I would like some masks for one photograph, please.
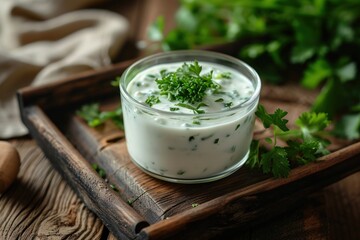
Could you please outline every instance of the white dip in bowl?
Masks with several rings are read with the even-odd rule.
[[[147,57],[135,63],[126,70],[121,77],[120,86],[126,138],[128,150],[133,162],[145,172],[155,177],[166,181],[182,183],[199,183],[217,180],[232,174],[244,164],[248,157],[261,85],[258,74],[249,66],[240,60],[223,54],[207,51],[188,50],[161,53]],[[192,81],[210,81],[212,86],[205,89],[193,88]],[[196,94],[189,94],[193,90],[197,92],[203,91],[203,97],[195,98]],[[191,88],[187,93],[187,88]]]

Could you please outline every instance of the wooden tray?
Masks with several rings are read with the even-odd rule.
[[[88,127],[83,120],[76,116],[75,112],[81,105],[96,102],[101,104],[102,109],[112,109],[120,104],[120,96],[118,88],[111,86],[110,82],[135,60],[129,60],[99,71],[88,72],[54,83],[38,87],[21,89],[18,93],[22,119],[30,132],[51,162],[87,206],[98,216],[114,235],[120,239],[170,239],[208,238],[217,236],[223,232],[234,228],[238,229],[267,220],[292,207],[309,193],[341,179],[359,170],[360,142],[354,143],[344,142],[334,139],[331,147],[332,153],[322,158],[318,162],[294,169],[287,179],[275,179],[244,167],[229,177],[212,183],[189,185],[163,182],[146,175],[131,162],[126,147],[124,133],[109,122],[102,126],[95,128]],[[289,111],[288,118],[292,123],[302,111],[307,110],[317,93],[308,91],[292,84],[284,86],[263,86],[260,101],[270,112],[279,107]],[[92,169],[91,163],[96,163],[106,171],[108,182],[102,178]],[[212,49],[229,53],[235,45]],[[254,136],[259,139],[264,138],[267,132],[255,131]],[[118,192],[109,187],[111,182],[117,188]]]

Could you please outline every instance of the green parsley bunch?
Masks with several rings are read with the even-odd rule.
[[[260,147],[260,142],[257,140],[252,141],[249,158],[246,164],[251,168],[259,168],[265,173],[270,173],[275,177],[286,177],[289,175],[291,168],[313,162],[321,156],[328,154],[330,152],[325,148],[329,145],[329,141],[325,138],[326,134],[325,128],[330,124],[326,113],[305,112],[301,114],[295,123],[297,128],[290,130],[286,125],[288,120],[283,118],[287,115],[287,112],[280,109],[277,109],[273,114],[269,114],[262,105],[259,105],[256,115],[262,122],[265,129],[273,128],[273,139],[270,138],[264,139],[272,145],[270,150],[267,151]],[[283,147],[277,145],[277,138],[280,138],[286,141],[287,146]]]

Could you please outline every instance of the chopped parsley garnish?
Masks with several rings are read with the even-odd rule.
[[[170,107],[170,111],[177,111],[181,108],[174,107]]]
[[[179,103],[175,105],[178,106],[192,110],[193,110],[193,112],[197,114],[201,114],[205,113],[205,111],[201,109],[198,109],[203,106],[208,106],[204,103],[200,103],[195,107],[191,105],[183,103]]]
[[[147,74],[146,76],[149,78],[156,78],[156,75],[152,74]]]
[[[276,177],[287,177],[289,174],[292,167],[306,164],[314,161],[319,157],[330,152],[325,148],[330,144],[328,140],[324,138],[325,134],[325,129],[329,124],[326,113],[303,112],[295,122],[297,128],[289,130],[286,124],[289,121],[283,118],[287,115],[287,112],[280,109],[277,109],[273,114],[269,114],[262,105],[259,105],[256,115],[262,122],[265,128],[273,127],[273,140],[267,138],[266,142],[273,145],[269,151],[263,150],[260,146],[259,141],[255,140],[251,143],[250,151],[250,155],[246,164],[252,168],[260,168],[265,173],[270,173]],[[276,146],[277,138],[280,138],[286,141],[287,145],[286,147]]]
[[[98,165],[99,164],[94,163],[91,165],[93,169],[97,172],[102,179],[104,179],[106,183],[109,183],[109,185],[114,191],[119,192],[119,191],[111,182],[110,184],[108,179],[107,179],[105,170]]]
[[[211,134],[207,136],[201,138],[202,141],[204,141],[211,138],[211,136],[212,138],[214,134]]]
[[[182,175],[186,172],[183,170],[179,170],[177,173],[177,175]]]
[[[193,121],[192,123],[195,125],[201,125],[200,121]]]
[[[233,102],[226,102],[228,103],[224,103],[224,107],[226,107],[230,108],[233,104]]]
[[[222,73],[218,73],[215,77],[217,79],[231,79],[231,72],[220,72]]]
[[[171,102],[177,101],[176,106],[192,110],[196,114],[201,114],[205,113],[205,110],[199,108],[203,106],[208,106],[202,102],[207,94],[225,94],[233,99],[235,94],[231,92],[226,92],[220,91],[221,85],[212,80],[218,78],[227,79],[231,78],[231,72],[224,72],[218,73],[214,78],[212,71],[201,75],[202,68],[196,60],[190,64],[185,62],[178,68],[174,71],[170,71],[166,69],[160,70],[159,77],[156,77],[155,81],[160,92],[155,95],[152,95],[147,98],[145,102],[151,107],[160,101],[159,97],[164,96]],[[214,101],[217,102],[222,102],[225,108],[230,108],[233,104],[233,102],[225,102],[224,98],[219,98]],[[170,111],[177,111],[180,109],[175,107],[170,107]]]
[[[206,74],[201,75],[202,67],[195,60],[194,63],[190,64],[185,63],[174,72],[160,71],[161,78],[156,79],[157,84],[160,91],[160,95],[166,96],[171,101],[177,101],[181,103],[195,104],[202,101],[206,94],[206,90],[215,90],[220,88],[221,86],[213,81],[212,71]]]
[[[146,100],[145,103],[149,105],[151,108],[154,104],[159,103],[160,103],[160,101],[159,97],[154,95],[150,95]]]
[[[114,184],[111,184],[109,185],[112,189],[113,190],[116,192],[120,192],[119,191]]]

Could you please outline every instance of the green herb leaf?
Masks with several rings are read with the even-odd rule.
[[[288,121],[289,120],[283,118],[287,115],[287,112],[280,109],[278,109],[273,113],[275,114],[269,114],[264,107],[265,106],[259,105],[257,110],[256,115],[262,122],[264,127],[267,128],[268,128],[272,125],[274,125],[278,127],[283,131],[287,131],[289,130],[286,125]]]
[[[231,72],[220,72],[222,73],[218,73],[215,77],[217,79],[231,79]]]
[[[123,118],[121,106],[117,107],[114,111],[100,111],[100,105],[97,103],[91,103],[93,104],[87,104],[83,105],[80,109],[76,111],[76,114],[85,120],[89,126],[94,127],[100,126],[100,125],[104,124],[107,120],[111,120],[121,129],[123,129]]]
[[[288,146],[289,147],[285,147],[289,160],[300,165],[304,165],[308,163],[313,162],[317,159],[317,157],[322,155],[317,153],[319,146],[319,142],[317,141],[307,141],[302,143],[291,140],[287,142]]]
[[[204,103],[199,103],[197,107],[195,107],[191,105],[183,103],[179,103],[175,105],[177,106],[189,109],[193,111],[193,112],[197,114],[201,114],[205,113],[205,111],[201,109],[198,109],[203,106],[208,106]]]
[[[305,112],[303,112],[295,122],[297,126],[299,126],[302,130],[305,135],[304,137],[305,139],[307,134],[314,134],[315,132],[319,132],[325,129],[330,123],[328,119],[328,115],[325,113]]]
[[[246,164],[247,165],[251,168],[259,168],[260,166],[260,157],[259,159],[260,154],[259,152],[260,144],[258,140],[254,140],[251,142],[250,149],[250,153],[248,158]]]
[[[353,140],[360,138],[360,113],[356,113],[358,114],[348,114],[342,117],[342,119],[338,122],[337,123],[334,130],[334,133],[336,136],[348,139]]]
[[[160,41],[164,38],[163,34],[165,26],[165,20],[163,16],[158,16],[155,21],[152,23],[148,29],[148,35],[151,40],[156,41]]]
[[[120,80],[121,78],[120,77],[116,77],[115,80],[111,81],[110,85],[111,83],[111,86],[115,86],[114,87],[118,88],[120,84]]]
[[[357,71],[357,67],[355,62],[351,62],[345,65],[340,68],[337,69],[336,73],[339,78],[342,82],[345,82],[350,81],[355,79]]]
[[[224,107],[230,108],[233,104],[232,102],[226,102],[228,103],[224,103]]]
[[[270,173],[270,172],[276,177],[286,177],[288,176],[290,171],[290,167],[289,162],[287,158],[287,154],[284,148],[282,148],[277,146],[273,148],[269,151],[270,152],[264,153],[261,157],[261,159],[260,164],[264,173]]]
[[[202,67],[195,60],[194,63],[190,64],[185,63],[179,68],[174,72],[164,72],[161,74],[161,78],[156,80],[161,95],[167,96],[170,101],[174,101],[176,100],[182,103],[194,104],[202,101],[206,94],[206,91],[211,90],[219,89],[220,85],[212,81],[212,72],[201,76]]]
[[[313,63],[309,64],[308,68],[305,70],[303,79],[302,80],[302,85],[308,88],[313,89],[317,87],[318,87],[321,82],[326,80],[327,78],[331,76],[332,72],[332,70],[328,63],[329,62],[324,59],[318,59]]]
[[[170,111],[177,111],[181,108],[174,107],[170,107]]]
[[[154,95],[150,95],[146,100],[145,103],[149,105],[151,108],[154,104],[159,103],[160,103],[160,101],[159,97]]]

